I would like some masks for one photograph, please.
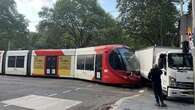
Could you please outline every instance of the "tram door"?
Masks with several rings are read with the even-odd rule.
[[[102,78],[102,55],[96,55],[95,66],[95,79],[97,80],[101,80]]]
[[[46,72],[45,70],[46,74],[47,75],[55,75],[53,76],[57,75],[57,56],[47,56],[46,59]]]

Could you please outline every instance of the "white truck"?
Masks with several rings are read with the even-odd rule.
[[[144,78],[148,79],[148,74],[154,63],[155,64],[159,64],[159,59],[160,57],[163,58],[163,62],[165,63],[161,63],[162,67],[163,74],[161,76],[161,81],[163,93],[163,95],[170,97],[178,97],[189,98],[193,98],[193,86],[194,88],[193,81],[193,66],[192,55],[189,53],[184,53],[183,54],[182,49],[178,49],[161,47],[150,47],[148,48],[136,51],[135,53],[138,60],[140,64],[140,70],[141,74]]]

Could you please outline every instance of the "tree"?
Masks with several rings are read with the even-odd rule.
[[[192,0],[190,0],[188,5],[188,9],[187,13],[190,14],[192,13]]]
[[[0,0],[0,49],[7,49],[9,44],[12,49],[25,48],[24,46],[28,45],[26,43],[28,31],[27,28],[28,24],[24,18],[24,16],[18,13],[16,9],[16,2],[15,4],[14,0]]]
[[[35,32],[29,32],[28,36],[27,37],[27,43],[28,45],[26,47],[31,50],[36,49],[38,49],[44,46],[42,45],[44,44],[42,38],[41,40],[41,35],[39,33]]]
[[[52,9],[44,8],[43,9],[39,14],[42,19],[42,20],[39,25],[39,32],[41,32],[47,41],[51,47],[57,46],[57,47],[82,47],[94,45],[103,44],[110,42],[106,39],[114,35],[116,30],[120,28],[119,26],[114,19],[101,8],[97,1],[98,0],[58,0]],[[60,44],[58,45],[54,43],[56,43]],[[111,33],[108,35],[106,34]],[[121,33],[117,34],[118,35]]]
[[[165,46],[174,45],[175,41],[173,36],[169,36],[175,34],[168,34],[170,33],[174,33],[176,32],[176,28],[177,14],[176,6],[174,5],[172,0],[117,0],[118,5],[117,6],[120,12],[120,17],[119,15],[120,22],[123,28],[128,34],[130,39],[134,39],[134,42],[136,42],[135,48],[143,47],[153,45],[158,45]]]

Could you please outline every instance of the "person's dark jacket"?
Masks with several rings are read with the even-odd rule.
[[[152,68],[149,73],[148,78],[149,79],[153,82],[151,83],[155,83],[153,84],[157,85],[155,84],[159,85],[160,84],[161,86],[161,76],[162,72],[160,68],[156,67],[157,68]]]

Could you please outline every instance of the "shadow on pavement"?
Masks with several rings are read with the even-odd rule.
[[[194,104],[194,99],[192,98],[168,98],[165,100],[169,101],[178,102],[176,103],[181,103],[184,104],[182,103],[189,104]]]

